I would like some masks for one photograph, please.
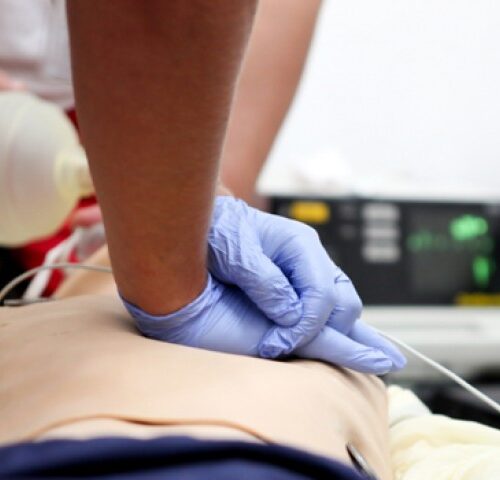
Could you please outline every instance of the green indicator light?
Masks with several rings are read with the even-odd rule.
[[[410,251],[415,252],[419,251],[420,249],[420,242],[418,236],[414,235],[410,235],[407,240],[407,246]]]
[[[466,241],[478,237],[487,233],[488,231],[488,222],[482,217],[466,214],[451,221],[449,227],[451,235],[456,241]]]
[[[493,264],[488,257],[482,256],[478,256],[473,259],[472,265],[472,269],[474,280],[477,286],[484,288],[488,286],[492,272],[494,268]]]
[[[408,237],[407,242],[407,246],[411,251],[416,252],[427,250],[431,249],[433,245],[433,240],[434,242],[433,235],[429,232],[424,230],[419,232],[414,233]]]

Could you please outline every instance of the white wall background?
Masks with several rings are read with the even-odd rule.
[[[402,179],[440,189],[443,185],[470,186],[486,191],[500,192],[500,0],[325,0],[304,79],[298,96],[276,144],[260,185],[268,191],[285,178],[290,165],[298,160],[304,164],[313,157],[334,150],[352,167],[355,178],[364,181],[383,177],[395,183]]]

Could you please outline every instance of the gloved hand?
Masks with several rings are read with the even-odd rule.
[[[258,356],[261,339],[274,325],[238,287],[224,284],[209,274],[205,290],[194,301],[176,312],[163,316],[150,315],[124,300],[124,304],[136,321],[136,325],[144,335],[161,340],[211,350],[254,356]],[[382,351],[365,346],[327,326],[322,328],[318,335],[306,345],[297,349],[295,353],[302,357],[324,360],[330,363],[368,373],[381,374],[388,372],[393,368],[393,363]]]
[[[259,346],[259,356],[274,358],[292,353],[296,348],[308,344],[327,324],[326,335],[331,339],[322,345],[326,348],[341,348],[333,342],[334,330],[336,342],[341,342],[347,355],[356,351],[348,352],[348,342],[345,335],[359,343],[384,352],[393,364],[393,369],[401,369],[405,364],[405,360],[399,350],[359,320],[362,304],[349,278],[332,261],[323,247],[315,230],[305,224],[278,216],[265,213],[250,207],[244,202],[228,196],[221,196],[216,198],[212,223],[209,233],[209,271],[224,283],[237,285],[267,317],[277,323],[266,333]],[[316,358],[325,358],[326,353],[315,352]]]
[[[197,347],[245,355],[276,356],[293,352],[299,356],[318,359],[364,372],[380,374],[402,367],[405,361],[397,349],[358,319],[361,303],[350,281],[330,260],[312,229],[300,223],[260,212],[230,197],[218,197],[216,202],[212,225],[209,235],[209,268],[216,278],[209,275],[207,286],[202,294],[190,304],[178,311],[165,316],[152,316],[124,301],[142,333],[154,338]],[[263,245],[272,256],[268,257],[264,252]]]

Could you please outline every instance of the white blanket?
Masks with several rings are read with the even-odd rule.
[[[394,480],[493,480],[500,479],[500,431],[474,422],[456,420],[440,415],[433,415],[411,391],[392,386],[389,389],[389,405],[391,458],[393,466]]]

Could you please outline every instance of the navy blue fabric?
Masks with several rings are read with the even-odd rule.
[[[0,448],[0,479],[96,478],[137,480],[141,479],[184,480],[296,480],[316,479],[341,480],[364,480],[353,468],[335,461],[284,446],[252,444],[247,442],[199,440],[187,437],[164,437],[146,440],[113,437],[85,440],[56,440],[33,443],[23,443]]]

